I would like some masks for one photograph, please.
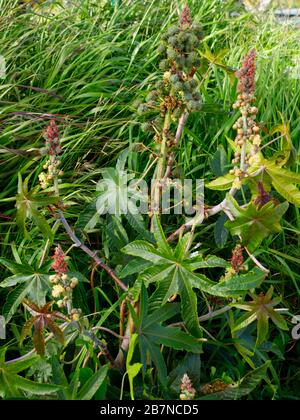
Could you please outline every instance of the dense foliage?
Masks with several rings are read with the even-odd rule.
[[[90,1],[36,5],[15,1],[0,0],[0,52],[6,61],[6,75],[1,80],[1,170],[0,181],[1,267],[0,300],[7,333],[0,342],[0,399],[182,399],[299,399],[299,330],[296,317],[299,305],[299,269],[300,190],[299,159],[300,104],[299,31],[294,26],[280,26],[271,14],[263,17],[246,14],[235,1],[210,0],[205,2],[151,1],[96,2]],[[191,194],[187,198],[182,181],[193,180]],[[199,192],[196,181],[204,179],[204,191]],[[164,202],[166,192],[171,192],[171,199]]]

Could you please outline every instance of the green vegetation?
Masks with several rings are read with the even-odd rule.
[[[279,24],[272,14],[257,16],[245,13],[235,1],[209,0],[202,2],[190,0],[188,9],[184,1],[166,0],[107,2],[89,0],[35,4],[10,0],[0,0],[0,53],[6,61],[6,74],[0,81],[0,243],[0,305],[6,324],[6,339],[0,326],[0,399],[183,399],[300,399],[299,368],[300,340],[296,340],[300,293],[299,270],[300,193],[299,188],[300,87],[299,28]],[[204,210],[191,217],[178,213],[162,214],[161,198],[168,185],[178,190],[173,180],[193,179],[193,204],[196,196],[195,180],[204,179]],[[100,214],[100,209],[117,196],[122,206],[125,172],[131,184],[128,193],[130,206],[128,213]],[[142,215],[134,210],[143,202],[142,181],[152,186],[153,200]]]

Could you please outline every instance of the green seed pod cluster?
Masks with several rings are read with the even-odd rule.
[[[178,26],[169,28],[162,36],[161,43],[158,50],[162,57],[158,67],[163,73],[162,79],[156,82],[154,90],[149,93],[143,103],[138,103],[136,107],[139,115],[143,115],[146,121],[142,125],[142,129],[146,131],[161,131],[163,125],[160,125],[160,121],[164,119],[167,112],[171,113],[171,121],[176,122],[184,112],[193,112],[201,110],[202,102],[197,82],[194,78],[196,72],[201,63],[197,51],[202,38],[202,29],[200,25],[195,24],[191,21],[189,8],[186,6],[182,12]],[[159,118],[155,119],[155,112]]]
[[[142,122],[141,127],[142,131],[147,132],[154,132],[154,129],[150,121],[147,121],[143,123]]]
[[[171,27],[162,37],[162,43],[158,50],[164,57],[160,63],[160,68],[165,72],[168,68],[172,69],[172,73],[183,72],[187,75],[194,72],[200,65],[199,57],[196,50],[198,48],[202,38],[202,30],[200,26],[193,23],[182,25],[181,28],[175,27]]]
[[[186,109],[191,112],[201,110],[201,96],[197,88],[197,82],[193,77],[197,69],[200,65],[200,60],[197,51],[202,38],[202,29],[200,25],[194,24],[191,21],[189,9],[185,6],[180,19],[180,27],[170,27],[164,35],[163,33],[161,45],[158,50],[162,57],[159,67],[164,73],[163,86],[160,82],[158,89],[167,88],[171,94],[177,98],[178,104],[182,111]]]

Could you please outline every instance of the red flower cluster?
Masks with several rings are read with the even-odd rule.
[[[60,275],[69,271],[68,268],[66,260],[65,262],[65,257],[60,245],[59,245],[55,248],[55,252],[53,256],[52,257],[54,260],[53,264],[51,266],[52,269],[55,270],[56,274]]]
[[[44,137],[46,141],[46,146],[48,150],[49,155],[57,155],[61,152],[61,148],[59,134],[59,129],[54,120],[51,120],[44,132]]]
[[[258,194],[254,201],[254,204],[258,206],[259,208],[263,206],[267,203],[273,199],[272,195],[265,191],[263,184],[260,180],[257,185],[258,190]]]
[[[252,48],[244,58],[242,65],[242,67],[237,73],[236,71],[236,75],[239,79],[238,85],[237,89],[239,93],[245,93],[250,95],[254,93],[255,87],[255,68],[256,54],[255,52]]]
[[[191,26],[192,24],[191,15],[190,10],[188,5],[186,4],[183,9],[180,18],[180,29],[183,29],[184,27]]]
[[[229,260],[230,263],[236,273],[237,273],[243,269],[244,259],[243,254],[243,250],[242,246],[238,244],[234,249],[232,253],[232,256]]]

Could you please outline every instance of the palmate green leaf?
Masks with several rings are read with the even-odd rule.
[[[20,274],[20,273],[24,274],[26,273],[31,274],[34,272],[32,268],[29,264],[25,263],[19,264],[13,261],[9,260],[5,258],[0,258],[0,264],[4,265],[7,269],[8,269],[14,274]]]
[[[200,51],[200,55],[204,57],[210,64],[219,67],[227,73],[229,77],[231,84],[233,84],[236,79],[236,74],[235,76],[236,69],[230,67],[224,63],[223,59],[228,53],[228,49],[223,49],[219,51],[216,53],[211,52],[208,46],[206,44],[205,46],[205,51]]]
[[[162,252],[164,255],[172,257],[173,253],[171,247],[167,241],[165,236],[160,222],[157,214],[156,213],[153,217],[153,231],[156,242],[158,247]]]
[[[93,397],[100,387],[105,380],[106,378],[109,366],[107,365],[103,365],[97,372],[93,374],[93,376],[88,379],[80,390],[76,398],[78,400],[89,400]]]
[[[286,321],[285,320],[279,313],[274,310],[273,311],[269,311],[268,314],[273,323],[280,329],[288,331],[289,329],[289,328]],[[273,303],[274,301],[276,299],[273,299]]]
[[[33,208],[31,210],[31,217],[36,226],[37,226],[42,233],[43,235],[46,239],[50,239],[53,237],[53,233],[50,226],[47,221],[46,219],[37,209]]]
[[[155,312],[149,314],[149,310],[145,313],[143,317],[144,319],[142,325],[144,330],[148,327],[152,327],[150,326],[154,324],[159,324],[166,321],[176,315],[180,312],[180,304],[178,303],[171,303],[159,307]],[[149,309],[149,307],[147,304],[147,309]]]
[[[145,241],[137,240],[123,247],[122,251],[130,255],[139,257],[152,262],[153,263],[159,263],[168,262],[168,256],[165,256],[158,251],[156,249],[153,245]]]
[[[131,399],[134,400],[134,393],[133,380],[137,375],[142,367],[142,363],[137,363],[131,364],[131,362],[136,344],[137,344],[138,334],[132,334],[126,360],[126,371],[128,376],[130,387],[130,391]]]
[[[158,264],[143,271],[137,280],[134,289],[136,293],[140,288],[143,281],[147,287],[150,283],[154,282],[158,284],[162,282],[168,283],[167,291],[162,301],[163,306],[173,294],[182,293],[189,297],[189,301],[192,305],[187,312],[185,305],[181,308],[185,310],[182,313],[184,320],[187,320],[189,325],[197,337],[201,336],[201,332],[198,319],[197,310],[197,301],[196,296],[189,284],[189,280],[181,278],[180,269],[180,260],[178,257],[184,258],[184,252],[177,249],[177,259],[170,246],[167,242],[158,219],[154,218],[154,234],[158,243],[158,250],[152,245],[140,241],[136,241],[126,246],[122,251],[151,261]]]
[[[237,308],[248,311],[230,326],[233,334],[238,331],[246,327],[257,320],[257,335],[256,344],[260,345],[267,339],[269,328],[269,318],[273,321],[277,327],[283,330],[289,330],[285,320],[282,315],[273,308],[280,303],[281,299],[279,296],[272,299],[273,291],[273,287],[271,286],[266,294],[262,294],[257,295],[253,293],[249,293],[252,298],[251,301],[232,303],[231,305]]]
[[[288,163],[289,163],[291,155],[292,155],[296,152],[291,139],[290,124],[284,121],[283,115],[281,113],[282,124],[277,125],[272,128],[269,134],[272,135],[279,132],[284,138],[283,147],[282,145],[282,150],[277,151],[268,161],[270,162],[274,162],[277,167],[281,167]]]
[[[282,168],[272,163],[268,163],[268,161],[265,161],[265,169],[267,173],[272,177],[270,178],[277,178],[281,179],[284,183],[295,184],[300,184],[300,174],[298,173],[293,172],[287,169]]]
[[[256,313],[254,313],[250,312],[243,315],[242,315],[236,323],[233,329],[232,328],[232,332],[234,332],[247,327],[249,325],[256,320]]]
[[[168,347],[178,350],[183,350],[188,351],[194,353],[202,353],[202,347],[201,343],[196,340],[191,336],[177,328],[171,328],[165,327],[158,325],[153,324],[144,330],[143,329],[143,334],[147,336],[153,343],[162,344]]]
[[[283,197],[289,202],[297,206],[298,207],[300,207],[300,190],[293,184],[286,183],[282,178],[273,176],[272,179],[272,183],[273,187],[277,190],[279,194]]]
[[[270,234],[274,232],[280,232],[281,230],[280,220],[288,208],[288,201],[277,205],[270,201],[261,208],[257,208],[252,201],[246,208],[241,208],[233,197],[229,194],[227,194],[227,204],[235,219],[234,221],[228,221],[224,224],[230,231],[232,235],[240,235],[244,246],[248,248],[250,252],[254,252],[256,248],[260,246],[261,242]]]
[[[58,396],[59,400],[71,400],[72,398],[72,392],[69,385],[67,378],[63,369],[63,367],[59,362],[57,356],[52,356],[51,359],[52,372],[52,376],[54,384],[58,385],[60,388],[58,391]]]
[[[211,295],[223,297],[233,297],[245,293],[247,290],[258,287],[264,279],[266,275],[265,273],[256,267],[247,273],[233,276],[225,281],[213,282],[204,275],[199,273],[194,273],[190,270],[194,268],[193,264],[185,263],[180,266],[166,265],[151,267],[139,276],[139,279],[145,281],[145,285],[149,284],[152,282],[158,282],[160,288],[159,299],[164,305],[171,296],[182,291],[187,278],[192,288],[197,288]],[[215,260],[216,265],[208,265],[211,266],[224,266],[223,260],[219,259],[222,261]],[[207,267],[205,263],[203,267]]]
[[[138,278],[140,282],[144,282],[144,283],[146,287],[151,283],[157,283],[164,280],[165,279],[170,275],[171,275],[174,270],[174,266],[171,264],[158,264],[147,268],[140,274]]]
[[[5,319],[6,323],[8,323],[18,308],[22,301],[29,292],[29,285],[26,283],[21,283],[21,284],[17,286],[14,290],[9,293],[6,300],[6,303],[4,304],[2,313]]]
[[[216,284],[210,289],[209,293],[210,293],[216,296],[231,297],[239,296],[243,294],[250,289],[254,289],[258,287],[266,277],[266,273],[259,269],[260,268],[255,267],[250,271],[244,274],[235,275],[228,279],[220,282]]]
[[[259,175],[259,180],[263,182],[265,186],[272,185],[278,193],[288,201],[293,204],[299,207],[300,205],[300,189],[295,185],[300,184],[300,174],[281,167],[284,163],[284,161],[278,161],[279,156],[277,154],[268,160],[264,159],[261,154],[257,159],[257,161],[254,166],[255,167],[250,168],[250,171],[255,172],[258,168],[263,169],[262,175]]]
[[[226,152],[224,147],[221,143],[212,157],[210,161],[210,165],[213,173],[216,177],[219,177],[225,175],[226,171],[228,171],[227,167],[228,163],[227,153]]]
[[[151,242],[153,242],[153,234],[147,230],[142,214],[136,214],[132,211],[131,213],[130,211],[130,207],[131,203],[129,201],[129,210],[124,216],[127,220],[128,222],[135,231],[140,234],[142,238]]]
[[[142,272],[138,277],[130,291],[135,301],[137,301],[139,297],[141,290],[142,284],[143,282],[147,288],[149,284],[153,282],[161,282],[174,268],[166,264],[162,265],[158,265],[160,264],[149,267],[148,267],[144,270]]]
[[[151,314],[149,315],[147,310],[144,309],[148,307],[148,298],[146,288],[143,286],[141,297],[140,308],[143,309],[141,313],[142,318],[139,328],[139,335],[147,336],[154,344],[163,344],[167,346],[181,350],[185,350],[197,353],[201,353],[201,344],[193,337],[177,328],[170,328],[159,325],[163,322],[176,315],[181,310],[177,303],[166,304]]]
[[[249,394],[259,385],[262,380],[266,378],[267,369],[271,366],[271,362],[268,361],[261,366],[248,373],[238,382],[228,386],[225,390],[209,394],[195,399],[200,400],[233,400],[238,399]]]
[[[20,372],[29,368],[30,367],[39,360],[41,358],[37,355],[33,355],[23,360],[10,361],[5,363],[5,368],[8,372],[16,374]]]
[[[28,239],[28,232],[26,228],[26,223],[27,219],[33,220],[33,221],[42,232],[46,239],[53,238],[53,233],[46,219],[38,210],[39,207],[44,207],[48,205],[56,203],[58,201],[58,197],[46,197],[28,192],[28,176],[23,183],[21,175],[19,172],[18,177],[18,193],[16,196],[16,205],[17,211],[16,218],[16,222],[23,233],[24,237]]]
[[[257,314],[257,338],[256,343],[258,346],[262,344],[266,339],[268,335],[269,329],[269,325],[268,318],[269,318],[268,314],[264,311],[259,311]]]
[[[187,267],[192,271],[202,268],[211,268],[222,267],[226,268],[230,265],[229,262],[221,258],[211,255],[208,256],[204,258],[202,257],[198,257],[192,258],[187,262],[184,263],[186,268]]]
[[[217,267],[226,267],[230,264],[223,259],[213,256],[209,256],[204,258],[200,255],[193,257],[185,256],[186,242],[189,238],[185,235],[182,239],[183,243],[181,246],[177,245],[174,252],[166,242],[164,235],[159,225],[158,219],[156,219],[156,238],[162,247],[155,248],[153,245],[143,241],[136,241],[122,248],[124,252],[152,262],[154,265],[147,268],[139,275],[132,290],[136,300],[143,282],[147,288],[150,283],[156,283],[158,286],[151,299],[151,308],[157,308],[159,304],[164,305],[168,302],[169,298],[176,294],[180,294],[182,304],[181,311],[183,320],[189,331],[196,337],[201,337],[201,331],[198,318],[197,307],[197,298],[193,289],[196,288],[215,296],[230,297],[234,297],[242,295],[250,288],[254,288],[258,286],[266,275],[261,271],[256,269],[242,276],[234,276],[230,279],[220,282],[213,282],[204,275],[200,273],[194,273],[193,271],[200,268]]]
[[[216,243],[216,244],[219,248],[223,248],[225,245],[227,241],[229,231],[224,227],[225,222],[228,220],[227,215],[223,214],[218,217],[214,229],[214,236]]]
[[[197,305],[197,298],[195,293],[194,293],[188,277],[184,270],[181,274],[181,278],[184,286],[181,291],[180,296],[181,294],[181,311],[183,320],[186,327],[190,333],[194,336],[199,338],[202,337],[202,332],[200,328],[198,316]]]
[[[158,345],[153,343],[148,337],[143,335],[139,339],[140,347],[141,359],[143,366],[143,370],[146,371],[146,356],[148,351],[151,358],[157,369],[159,381],[160,381],[163,387],[167,387],[167,368],[162,354]]]
[[[184,259],[186,254],[188,244],[191,238],[191,234],[192,233],[188,232],[179,240],[174,251],[174,256],[176,260],[180,260],[180,261]]]
[[[168,291],[169,286],[168,282],[162,281],[157,284],[157,287],[155,291],[151,295],[149,299],[149,312],[152,312],[161,307],[165,297]]]
[[[18,375],[18,373],[27,369],[35,363],[39,358],[38,356],[34,355],[27,359],[14,362],[5,363],[4,361],[0,361],[0,396],[3,398],[21,398],[27,395],[23,392],[28,392],[37,395],[44,395],[49,394],[55,392],[60,388],[56,385],[34,382],[23,377]]]
[[[14,384],[17,388],[27,392],[33,393],[35,395],[44,395],[55,392],[60,388],[57,385],[40,383],[31,381],[20,376],[15,376],[13,379]]]
[[[268,160],[263,160],[265,171],[269,176],[273,186],[281,196],[291,203],[296,205],[296,206],[300,207],[300,190],[295,186],[300,183],[300,174],[291,171],[287,169],[282,168],[278,163],[274,163],[274,159]]]
[[[140,302],[140,309],[139,313],[140,319],[138,320],[136,325],[142,362],[143,366],[143,370],[145,373],[147,361],[146,354],[148,351],[151,358],[157,367],[160,381],[164,385],[166,385],[167,379],[166,377],[167,373],[163,357],[160,352],[159,345],[163,345],[169,347],[179,350],[184,350],[196,353],[202,353],[202,348],[201,343],[195,338],[177,328],[166,327],[161,324],[180,312],[180,305],[177,303],[173,303],[167,304],[149,313],[150,309],[146,287],[142,286]]]
[[[229,190],[232,186],[232,184],[235,178],[235,176],[230,174],[226,174],[226,175],[221,176],[212,181],[207,184],[206,183],[206,187],[212,190],[222,191]]]
[[[33,273],[35,274],[27,275],[17,274],[13,276],[7,278],[2,282],[0,283],[0,287],[10,287],[18,285],[13,291],[8,294],[6,302],[3,308],[3,314],[6,319],[6,322],[8,322],[14,314],[18,307],[21,303],[24,298],[28,296],[30,300],[34,301],[36,303],[41,307],[45,302],[45,297],[48,291],[50,290],[49,275],[42,273]]]
[[[130,260],[126,266],[122,269],[120,273],[118,273],[119,278],[123,279],[129,276],[140,272],[149,267],[149,262],[142,259],[137,258],[133,258],[135,259]]]

